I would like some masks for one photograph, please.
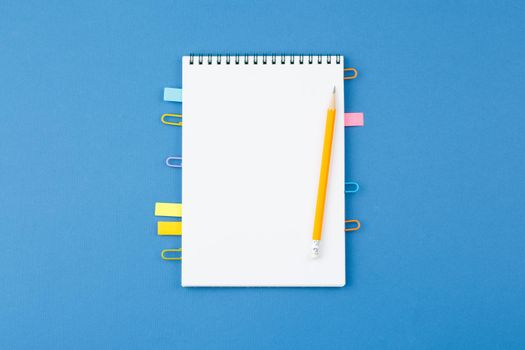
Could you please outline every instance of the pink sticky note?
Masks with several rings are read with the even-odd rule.
[[[364,126],[364,114],[362,113],[345,113],[344,116],[345,126]]]

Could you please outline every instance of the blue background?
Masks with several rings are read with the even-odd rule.
[[[0,2],[0,348],[6,348],[219,348],[362,348],[376,349],[525,348],[524,181],[525,9],[522,1],[410,1],[391,3],[384,1],[131,1],[4,1]],[[179,155],[181,130],[160,124],[160,114],[181,112],[180,105],[162,101],[163,86],[181,86],[181,55],[205,52],[343,53],[347,64],[359,68],[359,78],[346,84],[346,110],[365,112],[366,127],[347,130],[348,178],[359,182],[362,190],[347,199],[347,217],[362,220],[362,230],[347,237],[348,286],[341,289],[181,289],[179,265],[160,260],[160,249],[179,246],[178,237],[156,237],[155,201],[180,201],[180,173],[162,164],[167,155]]]

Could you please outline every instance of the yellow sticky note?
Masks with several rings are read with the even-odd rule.
[[[160,222],[159,220],[157,227],[157,231],[158,235],[181,235],[182,233],[182,222]]]
[[[155,216],[162,216],[177,217],[181,217],[182,215],[182,204],[178,203],[163,203],[157,202],[155,205]]]

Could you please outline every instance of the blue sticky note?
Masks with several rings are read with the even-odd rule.
[[[164,99],[165,101],[178,102],[182,102],[182,89],[180,88],[164,88]]]

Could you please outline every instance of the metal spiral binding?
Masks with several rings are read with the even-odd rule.
[[[298,64],[323,64],[323,60],[327,64],[332,64],[332,55],[316,55],[311,54],[307,55],[263,54],[258,54],[252,55],[246,54],[242,55],[238,54],[233,55],[229,54],[222,55],[202,54],[190,54],[189,64],[196,64],[201,65],[206,63],[210,65],[214,63],[214,56],[216,59],[215,63],[220,65],[224,62],[228,65],[233,64],[237,65],[242,64],[250,64],[250,58],[253,58],[252,63],[257,65],[260,61],[263,65],[270,64],[274,65],[277,64],[295,64],[296,55],[299,59]],[[341,55],[336,55],[336,64],[341,64]],[[279,55],[281,59],[277,59]],[[313,59],[315,55],[317,59]],[[288,63],[287,61],[287,57],[289,57]],[[225,59],[223,62],[223,56]]]

